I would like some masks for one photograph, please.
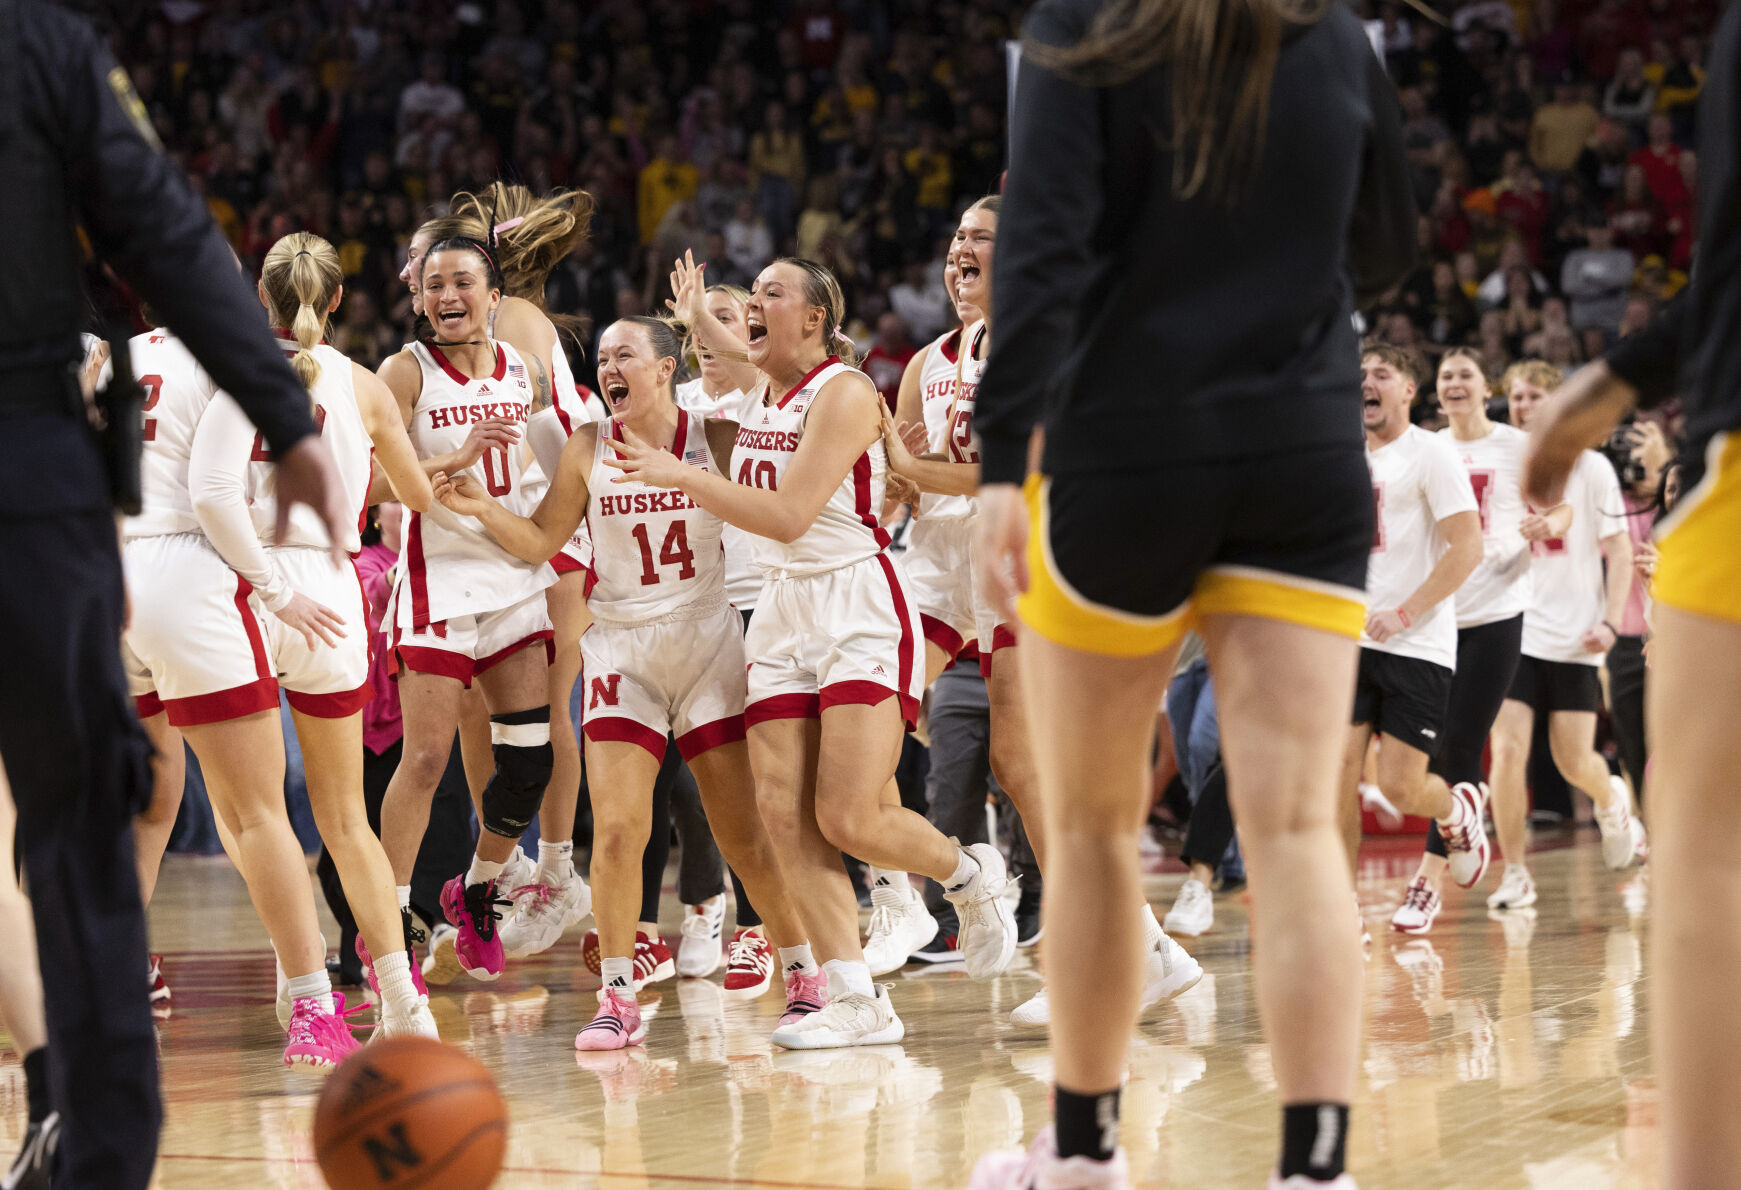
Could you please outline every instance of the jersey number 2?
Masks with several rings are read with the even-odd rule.
[[[262,434],[256,433],[250,457],[250,462],[275,462],[274,457],[266,445]],[[317,433],[323,433],[327,414],[325,407],[317,404],[314,408],[314,416],[317,429]]]
[[[140,383],[147,394],[142,408],[145,414],[143,421],[142,440],[146,442],[154,441],[156,434],[156,418],[150,415],[160,400],[163,381],[161,375],[151,374],[140,377]]]
[[[695,576],[694,555],[687,540],[686,522],[682,520],[674,520],[671,524],[659,551],[658,563],[679,566],[678,580],[687,580]],[[634,525],[631,530],[640,547],[643,565],[641,580],[643,586],[655,585],[660,582],[660,575],[656,567],[646,523],[641,522]]]

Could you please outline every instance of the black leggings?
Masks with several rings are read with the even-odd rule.
[[[1640,636],[1620,636],[1607,656],[1606,664],[1609,672],[1610,721],[1621,764],[1641,800],[1645,789],[1644,772],[1648,756],[1644,724],[1644,697],[1647,675],[1643,654],[1644,638]]]
[[[1235,834],[1235,828],[1228,796],[1224,765],[1219,756],[1210,768],[1189,819],[1181,851],[1181,859],[1188,864],[1200,863],[1217,870],[1227,855]]]
[[[1509,619],[1459,630],[1456,666],[1449,697],[1443,739],[1429,769],[1450,784],[1479,783],[1484,777],[1482,762],[1484,748],[1499,710],[1513,682],[1521,654],[1522,614]],[[1428,829],[1426,853],[1445,857],[1448,853],[1435,820]]]

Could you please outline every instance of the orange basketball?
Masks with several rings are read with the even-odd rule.
[[[329,1077],[317,1104],[313,1137],[319,1167],[333,1190],[483,1190],[494,1181],[503,1163],[507,1134],[506,1107],[489,1072],[473,1058],[439,1041],[417,1037],[395,1037],[366,1045],[347,1058]]]

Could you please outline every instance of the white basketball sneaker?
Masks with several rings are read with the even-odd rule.
[[[787,1049],[827,1049],[886,1044],[900,1041],[904,1035],[904,1025],[895,1013],[885,985],[876,985],[871,996],[851,992],[832,1000],[820,1011],[808,1014],[792,1024],[776,1028],[771,1036],[772,1043]]]
[[[681,939],[676,960],[677,973],[682,977],[705,978],[718,968],[722,960],[722,936],[725,900],[722,893],[698,905],[686,906],[680,929]]]
[[[1017,949],[1017,929],[1012,909],[1002,896],[1008,881],[1004,858],[994,845],[973,843],[964,849],[980,866],[966,884],[944,895],[956,908],[959,921],[958,942],[968,974],[975,979],[991,978],[1005,971],[1013,960]]]
[[[903,873],[879,873],[871,890],[872,908],[867,937],[863,947],[865,960],[873,977],[890,973],[906,965],[911,955],[931,943],[938,931],[938,923]]]

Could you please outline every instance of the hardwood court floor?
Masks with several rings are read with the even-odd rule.
[[[782,1003],[773,994],[751,1004],[722,1004],[717,981],[664,981],[640,995],[652,1020],[646,1046],[614,1054],[576,1056],[571,1036],[593,1013],[595,980],[578,961],[578,930],[551,953],[511,967],[497,985],[458,983],[432,998],[444,1039],[467,1048],[495,1073],[509,1100],[513,1131],[501,1187],[961,1187],[978,1152],[1023,1141],[1046,1119],[1049,1066],[1044,1035],[1011,1027],[1005,1016],[1038,986],[1031,951],[994,984],[974,984],[963,973],[914,965],[890,978],[908,1036],[902,1044],[861,1051],[785,1053],[766,1040]],[[1376,942],[1368,968],[1366,1037],[1349,1159],[1364,1188],[1644,1187],[1655,1141],[1655,1095],[1647,1070],[1647,871],[1613,875],[1602,868],[1594,833],[1533,856],[1539,907],[1491,921],[1482,897],[1453,890],[1429,940],[1394,935],[1387,924],[1418,850],[1396,841],[1369,843],[1360,896]],[[167,1113],[158,1183],[165,1188],[320,1188],[308,1138],[319,1077],[280,1066],[271,958],[238,879],[223,861],[169,859],[151,924],[175,998],[161,1035]],[[1236,897],[1220,897],[1215,930],[1188,944],[1209,972],[1198,989],[1149,1014],[1133,1049],[1122,1131],[1138,1186],[1260,1187],[1275,1156],[1277,1103],[1251,990],[1247,907]],[[18,1058],[0,1048],[0,1152],[16,1151],[24,1101]],[[1156,904],[1170,905],[1181,876],[1165,871],[1149,881]]]

